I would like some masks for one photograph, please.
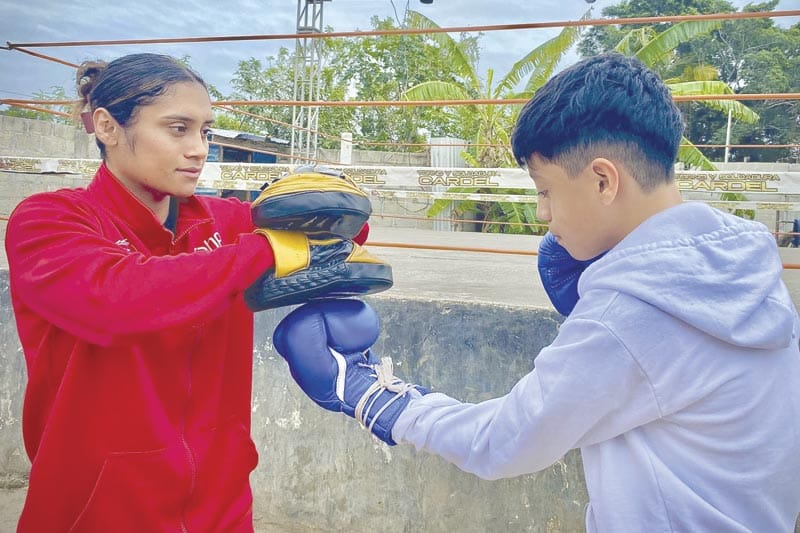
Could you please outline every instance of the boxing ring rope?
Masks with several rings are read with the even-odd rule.
[[[418,148],[443,147],[476,147],[507,148],[507,145],[487,143],[432,143],[380,142],[354,139],[349,141],[355,146],[411,147]],[[212,106],[225,111],[243,115],[289,128],[317,133],[321,137],[340,142],[344,140],[341,136],[334,135],[292,124],[269,117],[230,107],[229,103],[215,102]],[[68,105],[74,102],[67,100],[44,101],[40,100],[0,99],[0,104],[4,104],[67,118],[72,115],[66,113],[31,105],[33,103],[48,105]],[[800,148],[800,144],[704,144],[686,143],[679,146],[693,146],[697,148],[725,148],[768,149]],[[750,100],[760,99],[767,100],[777,99],[768,97],[778,93],[766,94],[754,94],[748,94]],[[252,151],[266,154],[283,156],[287,154],[247,148]],[[800,99],[800,93],[782,93],[789,96],[785,99],[792,100]],[[241,148],[238,146],[214,143],[235,148]],[[329,164],[338,164],[338,162],[320,161]]]
[[[102,46],[144,44],[167,44],[264,40],[283,40],[333,38],[368,37],[430,34],[443,33],[468,33],[502,31],[512,31],[553,28],[661,23],[670,22],[728,20],[789,17],[800,16],[800,10],[782,10],[780,11],[723,13],[620,18],[606,19],[587,19],[564,21],[521,23],[493,25],[465,26],[430,28],[406,28],[387,30],[357,31],[339,31],[316,33],[299,33],[171,38],[50,42],[14,43],[8,42],[4,49],[22,51],[29,48],[73,47]]]
[[[108,40],[59,42],[7,43],[2,49],[18,51],[42,59],[74,68],[79,66],[62,59],[30,50],[30,48],[77,47],[143,44],[163,44],[330,38],[374,37],[398,35],[415,35],[439,33],[458,33],[531,30],[535,29],[696,21],[752,19],[800,16],[800,9],[764,12],[746,12],[623,18],[625,19],[596,19],[475,26],[463,26],[419,29],[407,28],[388,30],[327,32],[320,33],[219,36],[176,38]],[[216,107],[227,112],[239,113],[287,127],[305,129],[263,116],[236,109],[234,106],[390,107],[487,105],[522,105],[528,99],[475,99],[470,100],[388,101],[286,101],[264,100],[223,100],[211,103]],[[536,256],[537,251],[528,251],[369,241],[368,245],[388,247]],[[799,100],[800,93],[776,93],[769,94],[674,95],[675,101],[681,102],[711,100]],[[0,103],[25,109],[67,117],[71,115],[59,111],[49,110],[40,106],[55,105],[73,105],[73,100],[53,100],[0,99]],[[798,148],[799,144],[767,145],[736,145],[711,144],[694,146],[700,148]],[[352,145],[424,147],[437,146],[430,143],[383,143],[353,140]],[[540,224],[464,220],[473,224],[494,224],[544,226]],[[376,215],[376,217],[430,220],[432,218],[395,215]],[[246,147],[249,151],[284,157],[288,154]],[[800,270],[800,263],[784,263],[784,270]],[[464,143],[464,147],[504,147],[496,145]],[[341,137],[316,131],[319,136],[341,141]],[[216,145],[241,149],[241,146],[214,141]],[[775,231],[775,235],[799,236],[799,233]],[[340,163],[315,159],[316,162],[336,165]],[[0,221],[7,221],[9,217],[0,215]]]
[[[365,245],[370,246],[404,249],[413,249],[443,251],[451,251],[477,253],[485,253],[528,256],[538,256],[538,252],[533,250],[527,251],[504,249],[453,246],[441,245],[431,245],[395,242],[387,242],[373,241],[369,240]],[[800,263],[783,263],[784,270],[800,270]],[[8,217],[0,215],[0,221],[8,221]]]
[[[272,175],[276,176],[290,167],[279,164],[209,163],[210,175],[201,178],[199,185],[207,187],[240,190],[255,190]],[[8,172],[72,174],[88,180],[99,161],[91,160],[76,160],[0,157],[0,169]],[[415,190],[382,189],[373,185],[365,188],[371,196],[394,198],[410,197],[483,199],[490,201],[502,200],[520,203],[535,203],[536,197],[532,195],[508,195],[465,193],[431,192]],[[442,245],[373,241],[367,241],[369,246],[430,250],[536,256],[536,251],[528,250],[493,248],[482,248]],[[762,204],[775,208],[794,210],[800,209],[800,205],[789,202],[717,202],[713,200],[704,200],[710,204],[719,203],[740,208],[757,207]],[[481,170],[485,172],[505,172],[510,169],[438,169],[420,166],[417,170],[417,177],[439,172]],[[546,224],[464,220],[453,218],[449,222],[462,222],[481,225],[496,224],[515,226],[546,227]],[[396,168],[400,171],[397,178],[389,179],[389,186],[398,186],[391,181],[400,179],[413,185],[414,179],[405,175],[412,169],[400,167],[377,167],[384,170]],[[373,219],[412,219],[430,221],[430,217],[417,217],[376,213]],[[786,262],[782,266],[787,270],[800,270],[800,263]],[[777,236],[800,236],[797,232],[772,232]],[[355,167],[356,177],[360,171],[375,172],[374,168]],[[0,215],[0,221],[8,221],[8,215]],[[695,174],[714,176],[713,172]],[[503,176],[497,175],[496,180],[503,181]],[[234,173],[225,178],[225,172]],[[517,174],[524,173],[517,169]],[[238,149],[242,146],[232,145]],[[276,155],[287,155],[273,152]]]
[[[212,106],[236,106],[289,107],[293,106],[322,107],[434,107],[481,105],[524,105],[529,98],[509,98],[507,99],[464,99],[442,100],[364,100],[330,101],[325,100],[313,101],[279,100],[221,100],[212,102]],[[689,95],[673,95],[673,100],[677,102],[687,102],[721,100],[741,101],[794,100],[800,100],[800,93],[740,93],[738,94]],[[0,99],[0,103],[11,105],[30,105],[34,104],[45,105],[74,105],[74,100],[51,100],[19,99],[11,98],[9,99]]]
[[[445,251],[452,251],[476,253],[485,253],[530,256],[538,256],[538,252],[533,250],[529,251],[525,251],[508,249],[501,249],[439,245],[430,245],[410,243],[390,242],[376,242],[368,240],[365,244],[369,246],[394,248]],[[800,263],[783,263],[784,270],[800,270]]]
[[[785,10],[781,11],[745,12],[622,18],[612,19],[585,19],[574,21],[563,21],[434,28],[404,28],[388,30],[326,32],[310,34],[272,34],[146,39],[106,40],[59,42],[8,43],[4,49],[15,50],[43,59],[74,67],[79,66],[64,60],[32,51],[27,48],[50,47],[79,47],[109,45],[192,43],[256,40],[274,40],[349,37],[374,37],[396,35],[414,35],[440,33],[461,33],[540,29],[544,28],[638,24],[708,20],[730,20],[800,16],[800,10]],[[234,111],[226,106],[237,105],[281,106],[370,106],[375,107],[404,106],[501,105],[525,103],[525,99],[508,99],[504,100],[432,101],[404,101],[398,102],[376,101],[328,102],[314,101],[245,101],[235,100],[214,102],[218,108]],[[759,95],[712,95],[676,96],[675,101],[730,100],[748,100],[797,99],[797,95],[787,94]],[[70,105],[72,101],[54,101],[3,99],[0,103],[38,111],[46,111],[29,107],[33,105]],[[377,146],[366,141],[353,141],[354,145]],[[391,143],[396,146],[413,146],[413,143]],[[308,130],[290,124],[289,128]],[[777,147],[795,147],[792,145],[773,145]],[[317,135],[327,135],[318,131]],[[325,136],[334,139],[338,136]]]

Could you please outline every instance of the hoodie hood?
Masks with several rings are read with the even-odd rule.
[[[790,296],[781,278],[783,267],[774,238],[764,225],[727,214],[699,202],[686,202],[655,215],[645,221],[602,258],[588,268],[579,281],[579,295],[595,289],[613,290],[635,297],[692,326],[727,343],[750,348],[775,349],[786,347],[791,340],[796,313]]]

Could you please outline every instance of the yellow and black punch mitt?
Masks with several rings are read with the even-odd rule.
[[[304,233],[279,230],[259,229],[255,231],[266,237],[271,244],[276,263],[245,290],[244,299],[249,308],[254,312],[277,307],[300,304],[317,299],[360,296],[387,290],[393,285],[392,269],[388,263],[370,254],[363,248],[351,240],[334,238],[322,240],[311,239]]]
[[[299,231],[315,238],[332,238],[352,239],[359,233],[371,214],[372,208],[368,195],[341,171],[319,166],[298,167],[293,173],[280,177],[264,186],[261,193],[251,206],[252,220],[256,227],[276,230]]]

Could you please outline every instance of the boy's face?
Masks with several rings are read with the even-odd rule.
[[[137,109],[131,123],[124,129],[119,128],[115,144],[107,146],[107,163],[112,172],[135,195],[147,204],[166,196],[187,197],[193,194],[208,152],[207,134],[213,117],[208,93],[200,83],[185,82],[176,84],[152,103]]]
[[[604,183],[603,176],[596,173],[591,162],[576,176],[569,176],[563,168],[534,153],[528,160],[528,171],[535,184],[538,194],[537,217],[548,223],[550,232],[555,236],[560,244],[577,260],[589,260],[614,246],[612,233],[607,226],[608,212],[607,208],[608,185]]]

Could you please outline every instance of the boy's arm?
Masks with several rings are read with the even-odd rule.
[[[379,332],[377,316],[365,303],[352,300],[331,301],[303,305],[288,315],[277,327],[273,339],[276,348],[287,361],[293,376],[302,389],[318,404],[330,410],[343,412],[358,419],[382,440],[390,444],[407,442],[422,450],[439,455],[464,470],[488,479],[510,477],[545,469],[573,448],[609,439],[658,417],[660,412],[649,382],[618,340],[599,322],[579,319],[566,321],[555,343],[542,351],[536,359],[536,369],[521,379],[506,396],[475,404],[462,403],[443,394],[428,393],[425,388],[406,384],[393,375],[390,368],[370,349]]]

